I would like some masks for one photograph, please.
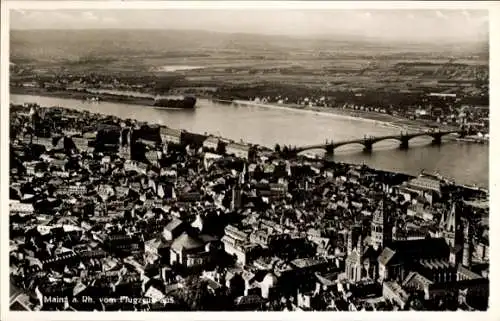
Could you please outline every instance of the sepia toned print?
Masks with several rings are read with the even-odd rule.
[[[487,10],[458,9],[382,10],[288,10],[254,9],[190,9],[10,10],[9,118],[9,219],[10,311],[487,311],[489,300],[489,31]]]

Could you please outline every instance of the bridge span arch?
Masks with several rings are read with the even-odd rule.
[[[307,146],[293,149],[292,151],[298,154],[309,151],[317,150],[328,151],[328,149],[326,145],[316,145],[312,146]]]
[[[365,147],[365,141],[363,140],[359,140],[357,141],[350,141],[338,143],[333,145],[334,150],[335,149],[343,146],[352,145],[362,145],[360,146]]]
[[[362,145],[366,151],[371,151],[374,144],[383,141],[390,140],[399,142],[403,148],[408,148],[409,141],[418,137],[428,137],[432,139],[434,143],[441,143],[441,138],[450,135],[457,135],[459,136],[465,133],[458,130],[456,131],[430,132],[422,132],[418,133],[390,135],[377,137],[370,137],[366,138],[349,140],[338,142],[333,142],[299,147],[293,150],[296,154],[311,150],[323,150],[327,152],[332,152],[339,147],[349,145]]]
[[[456,131],[458,132],[443,132],[431,133],[433,132],[427,133],[423,133],[413,134],[407,135],[407,136],[409,140],[419,137],[428,137],[434,139],[435,139],[438,137],[440,138],[451,135],[460,135],[460,132]]]
[[[369,141],[373,145],[380,142],[385,141],[393,141],[398,142],[400,143],[404,141],[404,138],[400,136],[387,136],[389,137],[385,137],[375,138]]]
[[[347,141],[335,143],[316,145],[305,146],[298,148],[294,149],[294,150],[297,154],[302,153],[307,151],[318,150],[322,150],[326,152],[330,152],[342,146],[353,145],[359,145],[364,147],[365,145],[364,140],[354,140],[352,141]]]

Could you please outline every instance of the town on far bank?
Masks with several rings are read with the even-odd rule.
[[[166,95],[193,95],[197,97],[208,98],[221,103],[254,104],[265,106],[275,105],[294,109],[326,112],[392,123],[403,127],[466,128],[477,134],[472,140],[489,141],[489,106],[488,85],[483,83],[488,77],[488,71],[475,66],[471,75],[465,74],[465,78],[476,76],[477,83],[470,87],[459,86],[460,81],[446,81],[436,88],[424,88],[402,89],[386,91],[365,89],[335,90],[293,86],[285,82],[260,84],[251,86],[230,84],[222,82],[203,84],[187,81],[184,74],[169,75],[120,74],[73,72],[56,72],[48,70],[33,70],[31,66],[11,63],[10,68],[11,75],[10,88],[11,93],[61,97],[97,101],[109,101],[145,104],[143,95],[159,96]],[[456,73],[455,67],[450,65],[449,73]]]
[[[489,303],[489,192],[457,185],[435,174],[423,173],[416,177],[377,170],[367,167],[299,156],[286,157],[277,150],[136,121],[57,107],[44,108],[34,104],[10,105],[10,183],[9,221],[10,233],[10,309],[29,311],[390,311],[398,310],[465,311],[486,311]]]

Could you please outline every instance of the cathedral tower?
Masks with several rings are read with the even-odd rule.
[[[386,202],[384,197],[379,203],[377,208],[373,214],[372,218],[371,229],[371,241],[372,247],[376,250],[381,250],[388,244],[392,241],[392,228],[390,222],[390,218],[387,212],[388,210]]]
[[[470,224],[468,220],[464,218],[463,238],[463,242],[462,265],[467,268],[470,267],[472,258],[472,254],[470,232]]]
[[[235,211],[241,208],[242,204],[242,190],[240,185],[239,187],[239,183],[232,188],[231,207],[231,211]]]
[[[122,157],[126,159],[130,159],[131,157],[131,139],[132,129],[130,128],[125,128],[120,131],[119,149],[119,153]]]
[[[352,252],[354,248],[354,246],[357,242],[358,238],[360,239],[362,237],[361,232],[361,227],[358,225],[356,225],[352,227],[348,234],[347,245],[347,253],[349,256]]]
[[[460,224],[459,225],[460,219],[460,214],[458,210],[457,211],[457,206],[455,202],[453,202],[450,211],[446,217],[447,218],[442,217],[441,224],[442,234],[450,248],[454,248],[457,244],[458,238],[458,231]]]
[[[453,202],[450,211],[446,217],[442,217],[440,226],[442,235],[450,248],[450,263],[455,264],[459,263],[463,256],[464,244],[464,240],[462,226],[462,208],[459,203]]]

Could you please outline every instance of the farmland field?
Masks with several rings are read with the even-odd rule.
[[[377,90],[402,92],[416,90],[439,90],[464,91],[475,94],[481,92],[488,83],[488,45],[480,43],[454,45],[389,43],[382,44],[365,40],[347,39],[306,39],[278,36],[215,33],[198,31],[119,31],[115,30],[59,31],[55,30],[21,31],[11,31],[11,62],[25,70],[43,75],[103,73],[121,75],[167,77],[176,76],[179,80],[176,85],[183,87],[199,87],[244,86],[276,83],[328,91],[348,91]],[[12,73],[14,79],[22,73]]]

